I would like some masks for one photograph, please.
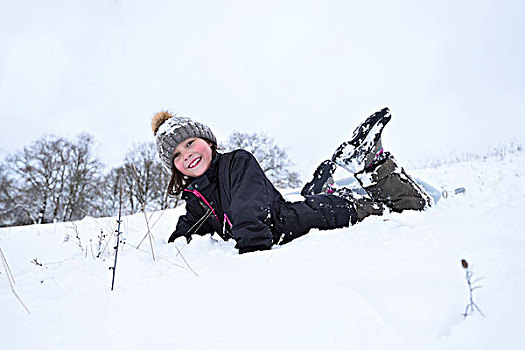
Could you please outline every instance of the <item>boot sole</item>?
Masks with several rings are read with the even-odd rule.
[[[323,187],[328,180],[332,175],[336,169],[336,165],[333,161],[329,160],[325,160],[318,166],[314,173],[313,178],[311,181],[304,185],[301,191],[301,195],[305,196],[308,195],[312,195],[316,194],[321,193]]]
[[[354,132],[352,140],[345,142],[339,146],[332,157],[332,161],[344,168],[346,164],[341,158],[349,159],[354,158],[358,155],[363,155],[366,159],[366,155],[370,152],[380,139],[382,131],[391,118],[390,112],[388,108],[383,108],[383,109],[375,113],[366,119]],[[374,140],[367,140],[371,131],[378,125],[380,125],[380,130],[374,134]],[[365,161],[359,159],[356,161]]]

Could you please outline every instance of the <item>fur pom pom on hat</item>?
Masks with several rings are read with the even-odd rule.
[[[209,127],[193,120],[190,117],[179,114],[173,115],[166,111],[157,112],[153,118],[151,124],[153,132],[156,137],[157,150],[160,158],[165,168],[170,172],[173,167],[173,153],[178,144],[191,137],[197,137],[208,140],[217,145],[217,141],[215,136]]]

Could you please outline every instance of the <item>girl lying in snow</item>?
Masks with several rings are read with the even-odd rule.
[[[430,196],[399,166],[389,152],[383,152],[381,141],[382,130],[391,118],[390,110],[386,107],[367,118],[354,132],[352,139],[340,145],[330,160],[324,161],[316,170],[312,181],[306,184],[301,192],[306,200],[299,202],[287,202],[268,179],[252,154],[242,149],[222,154],[217,151],[217,141],[210,128],[187,117],[161,112],[156,114],[151,123],[156,139],[158,153],[163,164],[172,174],[167,191],[173,195],[181,194],[186,203],[186,214],[180,217],[175,230],[169,238],[168,243],[184,236],[189,243],[193,234],[203,235],[215,232],[225,240],[233,238],[240,253],[269,249],[275,244],[283,244],[303,235],[313,228],[324,230],[351,226],[371,215],[382,215],[385,211],[422,210],[428,208],[432,203]],[[330,185],[332,175],[337,165],[351,172],[366,192],[359,194],[348,187],[335,188]]]

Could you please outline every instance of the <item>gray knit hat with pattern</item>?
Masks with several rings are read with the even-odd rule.
[[[192,137],[197,137],[208,140],[217,145],[217,141],[215,136],[209,127],[193,120],[189,117],[184,115],[178,114],[173,115],[165,111],[155,114],[152,120],[152,129],[156,137],[157,151],[164,167],[171,172],[173,168],[173,154],[176,147],[183,141]]]

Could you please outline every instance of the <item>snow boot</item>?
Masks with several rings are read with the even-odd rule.
[[[376,162],[382,159],[382,155],[384,151],[382,145],[381,137],[379,140],[370,152],[365,158],[363,162],[366,168],[373,166],[375,162]]]
[[[332,175],[336,169],[336,165],[333,161],[329,160],[325,160],[318,166],[314,173],[313,178],[311,181],[305,184],[301,191],[301,195],[303,196],[329,192],[331,186],[334,182]]]
[[[332,195],[340,197],[346,200],[355,210],[357,214],[357,222],[361,222],[365,218],[371,215],[381,215],[386,212],[388,212],[388,208],[381,202],[376,201],[366,195],[361,195],[354,192],[349,188],[343,187],[334,191]]]
[[[431,198],[406,172],[403,168],[399,166],[393,157],[389,152],[383,152],[380,157],[373,162],[372,166],[366,168],[355,174],[354,176],[369,195],[374,201],[383,203],[390,209],[395,212],[401,212],[408,209],[413,210],[424,210],[431,206],[433,202]]]
[[[391,119],[391,115],[388,108],[384,108],[369,117],[355,129],[351,140],[343,143],[337,148],[332,157],[333,162],[354,174],[364,169],[368,165],[367,161],[373,160],[381,148],[381,134],[384,127]]]

